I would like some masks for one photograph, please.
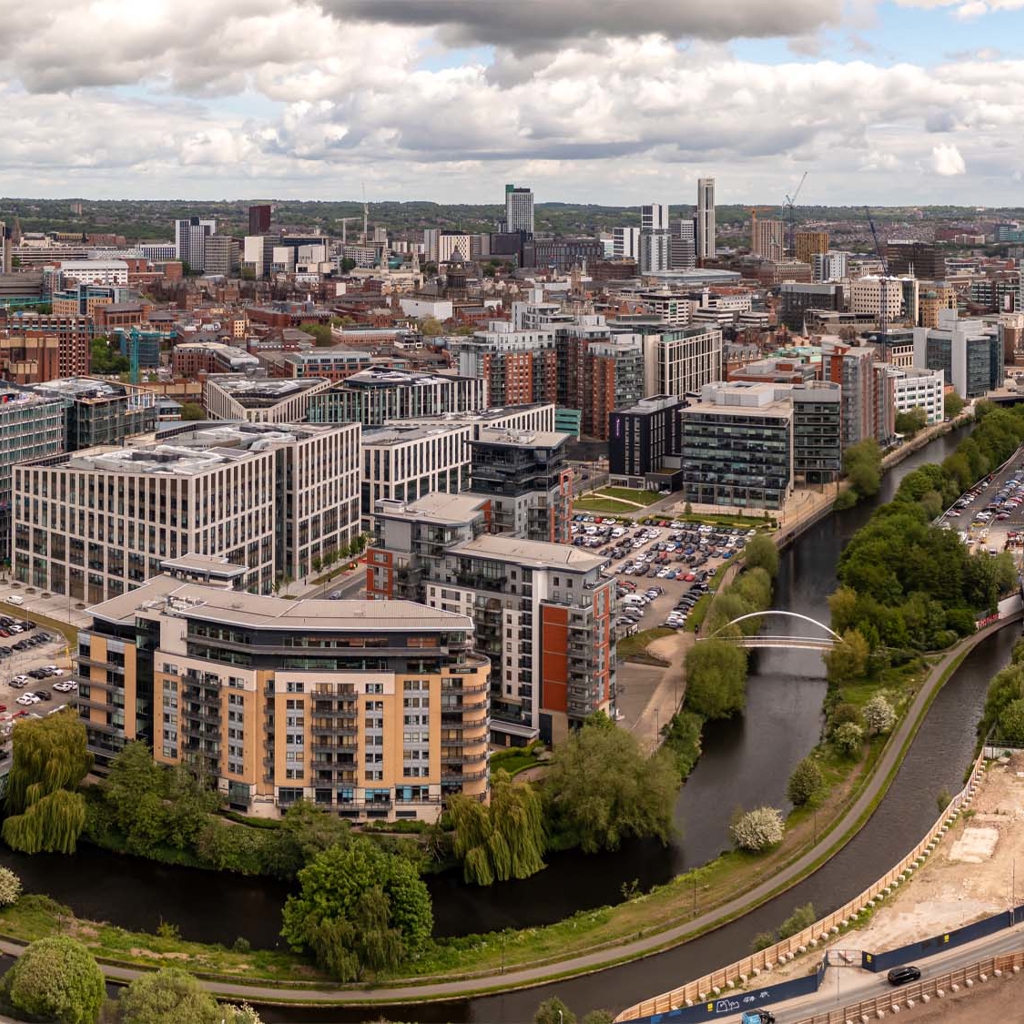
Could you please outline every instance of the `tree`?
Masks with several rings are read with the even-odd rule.
[[[109,338],[105,335],[97,335],[90,343],[90,372],[101,374],[114,374],[129,371],[130,363],[128,358],[112,347]]]
[[[194,402],[185,402],[182,406],[180,416],[183,421],[195,421],[207,419],[207,413],[201,404]]]
[[[614,1015],[609,1011],[600,1009],[593,1010],[584,1015],[582,1019],[582,1024],[613,1024],[614,1020]]]
[[[6,997],[15,1009],[33,1017],[63,1024],[94,1024],[98,1021],[105,997],[105,987],[103,975],[95,960],[83,944],[66,936],[42,938],[31,943],[17,960],[4,979],[3,986]]]
[[[316,347],[331,347],[334,343],[331,326],[313,321],[306,321],[299,324],[299,329],[312,336]]]
[[[178,968],[166,968],[154,973],[144,974],[135,979],[121,993],[118,1001],[121,1024],[179,1024],[186,1021],[196,1024],[222,1024],[225,1016],[213,995],[201,988],[195,977]]]
[[[750,539],[744,550],[744,558],[748,568],[762,568],[773,578],[777,575],[779,566],[779,552],[772,539],[762,533]]]
[[[426,317],[420,323],[420,333],[425,337],[437,337],[443,333],[443,328],[441,323],[434,317]]]
[[[37,720],[23,721],[14,727],[12,738],[12,765],[9,773],[6,800],[7,817],[2,826],[2,837],[11,848],[27,853],[50,852],[73,853],[85,823],[85,800],[77,790],[92,764],[92,756],[87,752],[85,726],[73,711],[66,711]]]
[[[686,779],[698,760],[702,751],[701,743],[704,720],[699,715],[687,710],[681,710],[673,716],[669,723],[661,729],[664,740],[664,748],[670,751],[674,756],[676,767],[682,779]]]
[[[556,997],[544,1001],[539,1005],[534,1017],[534,1024],[576,1024],[576,1016],[563,1001]]]
[[[703,717],[711,719],[727,718],[743,709],[745,702],[745,687],[747,675],[747,655],[744,649],[724,640],[709,639],[694,645],[688,652],[685,659],[686,687],[685,704],[688,709]]]
[[[22,884],[18,875],[6,867],[0,867],[0,906],[11,906],[19,899],[22,889]]]
[[[396,967],[428,942],[433,922],[430,895],[410,860],[383,851],[369,838],[356,837],[348,845],[336,845],[322,852],[298,874],[301,892],[289,897],[284,907],[282,936],[295,951],[310,950],[319,965],[339,981],[353,981],[368,970],[377,971]]]
[[[357,265],[354,259],[346,257],[341,260],[341,271],[344,273],[350,273]]]
[[[1018,747],[1024,747],[1024,699],[1018,698],[1010,703],[1002,712],[999,718],[1000,734],[1003,742]]]
[[[761,852],[782,842],[785,828],[781,812],[775,808],[764,806],[745,813],[737,814],[730,827],[730,833],[734,842],[739,848],[754,852]]]
[[[796,806],[802,806],[810,802],[823,790],[825,783],[824,777],[816,761],[808,755],[796,765],[788,781],[787,788],[787,798]]]
[[[842,640],[824,654],[824,658],[829,681],[836,685],[843,685],[853,680],[863,677],[866,671],[870,648],[862,633],[856,629],[848,629],[844,634]]]
[[[880,488],[881,478],[881,451],[877,443],[872,437],[848,447],[843,455],[843,469],[851,484],[859,496],[866,497],[876,494]]]
[[[681,780],[669,751],[661,751],[649,758],[644,756],[635,737],[612,723],[604,716],[594,715],[555,750],[544,782],[543,793],[556,846],[580,846],[585,853],[617,849],[623,841],[633,838],[655,837],[667,843],[673,831],[673,808]]]
[[[863,746],[864,732],[862,727],[853,722],[844,722],[835,729],[832,738],[835,745],[842,755],[852,759],[859,755]]]
[[[813,903],[809,903],[796,907],[789,917],[779,927],[778,936],[780,940],[788,938],[798,934],[816,922],[817,914]]]
[[[957,394],[951,391],[946,393],[944,397],[944,414],[945,418],[953,419],[960,415],[966,402]]]
[[[895,420],[895,428],[897,433],[911,437],[927,426],[927,412],[921,407],[917,406],[907,412],[897,413]]]
[[[863,716],[865,724],[870,735],[879,735],[887,733],[892,729],[896,721],[896,712],[884,694],[875,694],[864,707]]]
[[[529,877],[544,868],[545,831],[542,800],[531,785],[514,785],[508,772],[498,770],[491,777],[491,803],[487,807],[471,797],[457,795],[450,800],[448,813],[455,830],[454,854],[463,864],[464,880],[468,883],[487,885],[512,878],[520,879]]]

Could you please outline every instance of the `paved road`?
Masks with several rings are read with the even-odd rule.
[[[785,1020],[797,1020],[849,1006],[859,1002],[880,997],[894,991],[883,972],[876,974],[857,968],[829,968],[821,988],[817,993],[780,1003],[771,1004],[770,1008],[778,1015],[785,1009]],[[921,971],[923,980],[948,974],[954,970],[974,964],[987,958],[1024,950],[1024,925],[1020,925],[933,956],[912,961]],[[729,1017],[725,1024],[734,1024],[740,1017]],[[855,948],[856,936],[852,935],[848,938]]]
[[[603,950],[588,953],[545,966],[509,970],[503,974],[437,982],[413,981],[392,986],[361,989],[310,989],[299,987],[266,987],[202,981],[202,985],[222,997],[243,998],[258,1002],[292,1001],[300,999],[313,1003],[355,1004],[413,1002],[457,997],[488,991],[498,991],[541,984],[569,973],[590,973],[627,958],[634,958],[679,941],[698,930],[711,928],[723,918],[740,914],[773,894],[782,885],[795,882],[819,858],[836,853],[840,847],[838,839],[865,813],[880,791],[891,769],[897,765],[904,744],[924,705],[953,661],[975,644],[1013,622],[1020,621],[1024,614],[1019,612],[1008,619],[986,628],[947,654],[934,667],[903,721],[891,738],[868,785],[840,821],[837,827],[804,855],[764,883],[724,905],[685,924]],[[129,981],[143,971],[102,965],[108,979],[118,982]],[[0,943],[2,950],[17,956],[21,948],[11,943]],[[905,851],[892,851],[894,864]]]

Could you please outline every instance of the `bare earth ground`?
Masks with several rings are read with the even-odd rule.
[[[873,916],[868,925],[840,937],[832,944],[843,949],[857,948],[872,951],[889,949],[988,917],[1024,900],[1024,755],[1016,755],[1010,761],[990,763],[968,813],[960,817],[922,867]],[[1024,985],[1011,975],[1009,979],[997,981],[901,1013],[919,1024],[973,1024],[977,1022],[1024,1022]],[[807,958],[801,957],[773,973],[776,980],[805,973]],[[1017,859],[1022,873],[1020,880],[1016,878]]]

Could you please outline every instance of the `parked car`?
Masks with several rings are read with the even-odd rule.
[[[887,975],[888,980],[891,985],[898,986],[919,980],[921,977],[921,973],[920,969],[912,965],[903,965],[890,970]]]

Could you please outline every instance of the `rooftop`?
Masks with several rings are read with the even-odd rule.
[[[71,378],[57,379],[27,386],[35,393],[49,397],[60,397],[78,400],[103,400],[125,396],[129,392],[126,385],[97,378],[85,377],[73,377]]]
[[[425,425],[396,421],[386,426],[366,429],[362,431],[362,447],[396,445],[431,437],[441,436],[465,429],[463,424],[458,422],[439,422],[435,424]]]
[[[478,441],[494,445],[505,445],[513,447],[544,448],[553,448],[563,444],[572,436],[564,432],[506,429],[482,428],[479,432]]]
[[[519,565],[534,568],[562,567],[577,572],[585,572],[599,568],[608,563],[606,559],[570,545],[540,541],[531,541],[503,535],[483,535],[473,540],[460,543],[448,549],[450,554],[472,556],[510,562]]]
[[[469,617],[407,601],[326,600],[308,599],[290,600],[226,590],[197,583],[184,582],[164,574],[151,580],[141,587],[90,608],[96,618],[131,624],[140,610],[266,630],[332,632],[351,630],[356,632],[436,630],[472,630],[473,624]]]
[[[265,407],[295,396],[317,385],[329,383],[326,378],[277,378],[253,377],[243,374],[212,374],[207,377],[207,382],[219,388],[244,407]]]
[[[369,389],[377,387],[410,386],[408,387],[427,386],[438,383],[448,383],[454,380],[463,379],[454,375],[425,372],[409,371],[381,366],[374,366],[358,372],[335,384],[331,390]]]
[[[377,503],[375,513],[380,516],[399,516],[422,522],[443,525],[456,525],[464,523],[472,519],[485,503],[491,502],[490,496],[464,492],[455,494],[437,491],[429,493],[414,501],[405,503],[397,500],[382,500]]]

